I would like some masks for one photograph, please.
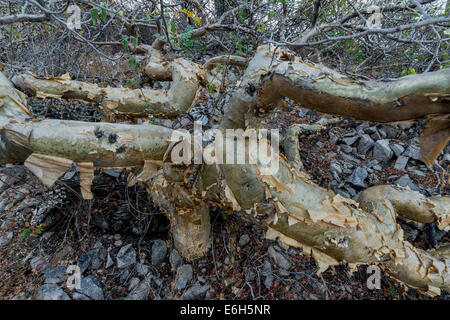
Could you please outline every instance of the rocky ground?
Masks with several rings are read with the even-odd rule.
[[[138,186],[127,187],[127,173],[119,170],[97,170],[92,188],[95,198],[91,201],[81,201],[77,169],[74,165],[49,190],[21,166],[12,168],[0,167],[0,299],[55,299],[60,300],[101,299],[431,299],[415,290],[406,288],[383,273],[380,290],[369,290],[366,285],[367,274],[364,265],[351,275],[346,265],[331,268],[318,277],[315,261],[299,250],[265,239],[265,230],[238,214],[231,215],[211,209],[213,239],[211,249],[205,257],[194,261],[185,261],[172,246],[167,219],[153,204],[144,189]],[[304,132],[299,136],[300,151],[305,169],[315,183],[355,200],[363,188],[379,184],[395,184],[416,190],[426,195],[448,194],[450,190],[449,178],[450,146],[445,149],[431,169],[426,168],[418,159],[419,131],[425,125],[423,121],[382,125],[374,123],[342,120],[319,132]],[[191,128],[194,120],[201,121],[205,128],[216,127],[223,111],[218,106],[226,100],[227,96],[213,97],[206,93],[199,98],[191,113],[181,116],[175,121],[154,119],[154,123],[177,128]],[[100,121],[101,117],[92,106],[49,100],[44,102],[32,101],[33,109],[37,115],[53,118]],[[402,220],[398,220],[405,230],[405,237],[420,248],[435,247],[450,241],[449,234],[438,230],[434,224],[420,225]],[[291,123],[315,123],[323,116],[291,103],[272,119],[271,126],[279,128],[283,132]],[[72,266],[78,266],[81,273],[79,289],[72,289],[66,272]],[[450,299],[450,293],[443,292],[437,299]]]

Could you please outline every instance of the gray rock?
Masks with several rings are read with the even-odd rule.
[[[81,274],[82,274],[90,267],[92,259],[92,252],[88,252],[83,254],[79,257],[77,264],[80,269]]]
[[[156,120],[155,118],[155,124],[163,126],[170,128],[171,128],[173,123],[172,122],[170,119],[161,119],[157,118]]]
[[[128,269],[124,269],[120,274],[119,279],[120,284],[122,284],[126,283],[129,277],[130,273]]]
[[[141,277],[145,277],[149,272],[149,267],[146,265],[142,263],[137,263],[136,268],[137,275]]]
[[[396,184],[402,187],[408,187],[412,190],[417,191],[419,191],[419,188],[415,185],[407,174],[406,174],[401,177],[395,182]]]
[[[421,171],[413,169],[412,171],[411,169],[411,172],[418,176],[422,177],[426,177],[426,174]]]
[[[366,165],[367,168],[373,168],[374,166],[379,164],[379,162],[377,160],[373,159],[369,161]]]
[[[399,130],[398,126],[394,125],[389,125],[391,126],[386,126],[385,129],[387,137],[388,138],[395,138],[397,135],[399,131]]]
[[[378,171],[382,171],[382,167],[380,165],[376,165],[372,167],[374,168],[373,169]]]
[[[13,237],[13,232],[8,232],[6,236],[0,236],[0,248],[6,246],[8,244],[9,244]]]
[[[30,265],[33,271],[37,271],[44,270],[49,264],[49,257],[47,256],[35,256],[37,257],[33,257],[30,261]]]
[[[263,276],[267,276],[272,274],[272,268],[271,263],[267,260],[265,260],[262,268],[261,272]]]
[[[94,300],[104,300],[103,291],[102,291],[100,282],[94,277],[92,276],[88,276],[81,279],[80,287],[81,288],[76,291]]]
[[[122,246],[123,242],[123,241],[119,239],[120,240],[116,240],[114,243],[114,246],[118,247]]]
[[[38,300],[70,300],[70,298],[62,289],[62,288],[57,285],[53,284],[43,284],[39,289],[36,298]]]
[[[346,144],[350,146],[357,141],[359,137],[357,136],[353,136],[351,137],[347,137],[342,139],[342,141]]]
[[[405,237],[407,241],[413,241],[417,238],[419,231],[415,229],[409,228],[405,231]]]
[[[67,280],[67,268],[63,266],[59,266],[55,267],[50,267],[44,270],[43,272],[45,276],[45,283],[48,284],[58,284],[62,282]]]
[[[375,142],[373,152],[373,157],[377,160],[381,162],[385,162],[389,161],[392,157],[393,156],[393,152],[390,147],[389,144],[389,140],[379,140]]]
[[[147,300],[151,289],[151,281],[153,277],[151,274],[145,277],[129,294],[125,299],[126,300]]]
[[[356,196],[357,194],[356,190],[351,187],[347,185],[344,186],[344,187],[350,194],[352,198]]]
[[[403,156],[409,157],[415,160],[418,160],[419,158],[419,153],[420,149],[419,146],[414,145],[410,144],[407,148],[403,154]]]
[[[273,273],[271,264],[269,261],[265,260],[261,272],[262,274],[265,278],[264,284],[267,288],[271,288],[273,283]]]
[[[161,240],[157,240],[153,242],[152,248],[151,261],[153,266],[157,267],[158,266],[162,263],[165,258],[167,254],[167,245],[165,241]]]
[[[341,154],[341,158],[348,161],[352,163],[359,164],[361,161],[358,159],[350,155],[346,154]],[[348,163],[347,166],[348,168]]]
[[[133,277],[130,281],[129,283],[128,290],[129,291],[131,292],[134,288],[136,288],[139,283],[140,283],[140,279],[136,277]]]
[[[289,270],[289,269],[291,265],[290,261],[281,253],[275,250],[276,249],[272,246],[270,246],[268,250],[268,252],[269,256],[273,259],[278,266],[287,270]]]
[[[114,266],[114,262],[109,253],[108,252],[107,259],[105,267],[106,269],[112,266],[113,264]]]
[[[442,159],[444,161],[450,162],[450,154],[448,153],[444,154],[444,155]]]
[[[185,264],[178,267],[176,277],[175,287],[178,291],[179,290],[185,289],[187,285],[192,278],[193,276],[193,270],[192,265],[188,264]]]
[[[364,154],[366,154],[373,146],[375,142],[372,139],[368,134],[363,134],[359,140],[358,145],[358,152]]]
[[[330,164],[330,169],[332,172],[336,172],[337,174],[341,174],[342,172],[342,168],[338,162],[336,161],[332,161]]]
[[[394,168],[399,170],[403,170],[405,169],[409,159],[408,157],[402,155],[398,157],[394,165]]]
[[[244,234],[240,237],[239,241],[239,245],[242,247],[246,246],[250,241],[250,237],[246,234]]]
[[[72,299],[75,300],[93,300],[91,299],[85,295],[77,292],[74,292],[72,295]]]
[[[395,155],[396,156],[398,157],[399,156],[403,153],[405,149],[399,144],[395,144],[391,145],[391,148]]]
[[[54,232],[46,232],[40,237],[40,241],[48,241],[54,234]]]
[[[117,265],[119,269],[123,269],[128,267],[136,263],[136,253],[131,243],[127,245],[123,246],[119,251],[117,255]]]
[[[352,147],[345,144],[341,145],[340,146],[341,150],[347,153],[352,153],[353,149],[352,151]]]
[[[349,178],[349,182],[355,186],[362,187],[366,187],[366,183],[363,181],[367,178],[368,174],[367,170],[365,168],[361,167],[357,167],[353,172]]]
[[[183,259],[182,258],[176,249],[173,249],[171,252],[169,259],[170,262],[173,270],[175,270],[183,263]]]
[[[189,288],[181,295],[180,300],[188,300],[201,299],[211,287],[209,284],[203,285],[198,282],[196,282],[193,286]]]

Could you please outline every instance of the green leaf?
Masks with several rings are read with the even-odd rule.
[[[101,11],[101,15],[100,17],[103,22],[105,22],[105,21],[107,17],[107,12],[106,10],[102,8]]]
[[[130,37],[130,41],[133,45],[134,51],[136,50],[137,46],[137,38],[136,38],[132,36]]]
[[[210,83],[208,87],[209,88],[209,92],[212,94],[214,93],[216,89],[216,85],[212,83]]]
[[[91,18],[93,25],[96,25],[97,20],[98,16],[98,9],[94,8],[93,9],[92,8],[90,12],[91,14]]]
[[[129,66],[131,67],[136,64],[136,59],[133,57],[132,56],[129,60]]]
[[[122,41],[121,39],[122,46],[125,48],[123,49],[127,49],[128,43],[128,38],[126,36],[122,36]]]
[[[417,73],[416,72],[414,68],[409,68],[408,71],[408,75],[412,75]]]
[[[25,238],[26,238],[31,234],[31,230],[26,228],[22,228],[21,231],[21,235]]]
[[[258,26],[258,32],[262,34],[263,34],[265,30],[265,26],[264,23],[259,23]]]

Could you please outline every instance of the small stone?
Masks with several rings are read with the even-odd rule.
[[[278,266],[287,270],[289,270],[289,269],[291,265],[288,259],[281,253],[275,250],[273,246],[270,246],[268,250],[268,252],[269,256],[273,259]]]
[[[244,234],[240,237],[239,241],[239,245],[242,247],[246,246],[250,241],[250,237],[246,234]]]
[[[82,254],[79,258],[77,264],[80,269],[81,274],[82,274],[88,269],[91,264],[92,258],[92,252],[87,252],[89,253]]]
[[[6,236],[0,236],[0,248],[7,245],[8,244],[9,244],[13,237],[13,232],[8,232]]]
[[[278,272],[280,276],[284,276],[285,277],[290,276],[290,272],[282,268],[281,267],[278,271]]]
[[[201,299],[211,287],[209,284],[204,285],[200,284],[202,283],[196,282],[193,286],[188,289],[181,295],[180,300],[188,300]]]
[[[43,284],[39,289],[36,298],[38,300],[70,300],[70,297],[64,292],[62,288],[57,285],[53,284]]]
[[[75,300],[93,300],[91,299],[85,295],[77,292],[74,292],[72,295],[72,299]]]
[[[107,257],[107,261],[105,267],[106,269],[110,267],[114,264],[114,262],[109,253],[108,253]]]
[[[46,232],[40,237],[40,241],[48,241],[54,234],[54,232]]]
[[[36,256],[30,260],[30,265],[33,271],[37,271],[45,269],[49,264],[49,260],[48,256]]]
[[[332,161],[330,164],[330,169],[333,173],[334,172],[338,174],[341,174],[342,172],[342,168],[338,162],[336,161]]]
[[[419,191],[419,188],[415,185],[407,174],[406,174],[401,177],[395,182],[396,184],[402,187],[408,187],[412,190],[417,191]]]
[[[358,164],[361,162],[360,160],[350,155],[346,154],[341,154],[341,158],[348,161],[353,163]],[[348,168],[348,163],[347,166]]]
[[[448,153],[444,154],[444,155],[442,159],[444,161],[450,162],[450,154]]]
[[[390,147],[389,145],[389,141],[387,140],[378,140],[374,145],[373,153],[373,157],[377,160],[381,162],[385,162],[389,161],[392,157],[393,156],[393,152]]]
[[[140,283],[140,279],[136,277],[133,277],[130,281],[128,288],[128,292],[129,290],[130,292],[135,288],[136,288],[139,283]]]
[[[261,271],[262,274],[265,278],[264,284],[267,288],[271,288],[272,287],[273,279],[273,273],[271,263],[267,260],[265,260]]]
[[[176,249],[173,249],[171,252],[169,259],[170,262],[172,267],[172,270],[176,270],[183,262],[183,260],[182,258]]]
[[[175,287],[177,290],[181,290],[185,288],[190,280],[192,279],[193,275],[193,269],[191,265],[189,264],[185,264],[178,267],[176,277]]]
[[[403,156],[409,157],[415,160],[419,160],[419,154],[420,148],[417,146],[412,144],[408,146],[406,150],[403,154]]]
[[[409,159],[408,157],[402,155],[398,157],[395,163],[394,168],[399,170],[403,170],[405,169]]]
[[[385,126],[386,136],[388,138],[395,138],[397,135],[399,130],[398,126],[395,125]]]
[[[50,267],[44,270],[43,272],[45,276],[45,283],[48,284],[58,284],[64,281],[66,281],[67,277],[67,268],[63,266],[58,266],[56,267]]]
[[[160,265],[163,261],[165,258],[167,254],[167,245],[165,241],[161,240],[155,240],[152,246],[152,252],[151,259],[152,265],[156,267]]]
[[[415,240],[417,237],[419,232],[418,231],[418,230],[412,228],[408,228],[407,231],[404,232],[406,240],[411,242]]]
[[[114,240],[116,241],[121,239],[121,235],[119,234],[115,234],[113,237]]]
[[[104,300],[103,291],[102,292],[101,286],[99,282],[95,277],[91,276],[88,276],[81,279],[80,287],[81,288],[76,291],[94,300]]]
[[[150,273],[145,279],[141,281],[125,299],[126,300],[147,300],[151,289],[151,281],[153,277]]]
[[[123,242],[122,240],[117,240],[114,242],[114,246],[118,247],[122,246]]]
[[[366,167],[371,168],[373,168],[376,164],[377,166],[379,162],[377,160],[373,159],[371,160],[367,163]]]
[[[132,244],[128,244],[128,245],[123,246],[119,251],[117,255],[117,265],[119,269],[123,269],[128,267],[135,263],[136,263],[136,253],[133,247],[132,248]]]
[[[128,269],[124,269],[121,273],[119,277],[119,281],[121,285],[122,284],[126,283],[127,280],[129,276],[129,271]]]
[[[392,151],[394,152],[395,156],[399,157],[404,151],[405,149],[399,144],[393,144],[391,147]]]
[[[350,146],[357,141],[359,137],[358,136],[354,136],[352,137],[347,137],[342,139],[342,141],[346,144]]]
[[[138,276],[143,277],[145,277],[149,272],[149,267],[147,265],[140,263],[139,262],[136,266],[136,271]]]
[[[367,170],[365,168],[361,167],[357,167],[353,172],[349,178],[349,182],[355,186],[362,187],[366,187],[366,185],[364,181],[367,178],[368,174]]]
[[[353,151],[351,146],[344,144],[342,145],[340,145],[341,150],[347,153],[352,153],[352,151]]]

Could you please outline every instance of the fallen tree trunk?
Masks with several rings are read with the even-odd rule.
[[[51,175],[53,181],[56,174],[50,172],[54,166],[66,167],[72,161],[83,163],[87,177],[94,166],[117,167],[144,165],[142,172],[129,182],[143,182],[155,201],[170,219],[175,246],[188,259],[198,258],[206,252],[210,243],[210,225],[207,207],[211,204],[230,211],[242,211],[254,216],[266,216],[265,222],[269,227],[267,238],[278,237],[287,244],[300,246],[309,251],[319,264],[319,273],[331,265],[345,261],[354,266],[360,264],[379,264],[400,281],[436,295],[441,289],[450,289],[450,259],[448,251],[442,249],[425,251],[415,248],[403,238],[403,232],[395,219],[398,214],[422,223],[436,222],[439,228],[448,230],[450,221],[450,200],[449,196],[426,198],[415,192],[386,186],[372,187],[363,192],[358,202],[345,198],[323,189],[308,180],[299,163],[289,163],[282,154],[271,152],[279,165],[278,171],[268,174],[262,170],[266,167],[259,161],[255,145],[247,143],[242,151],[253,161],[245,164],[177,165],[161,162],[173,148],[170,142],[171,130],[155,126],[112,124],[88,124],[83,122],[48,120],[37,122],[16,121],[6,114],[1,121],[2,152],[17,161],[34,152],[27,160],[31,168],[41,166],[41,176]],[[308,107],[353,118],[385,122],[410,119],[436,114],[449,114],[450,81],[446,70],[405,78],[388,84],[355,82],[325,68],[302,62],[284,50],[273,54],[268,46],[262,46],[257,51],[228,105],[219,130],[260,128],[275,107],[281,104],[284,96],[297,100]],[[267,140],[261,139],[257,142],[271,149]],[[258,114],[259,107],[268,111],[264,117]],[[60,157],[69,161],[54,161],[47,157]],[[296,140],[294,129],[287,142]],[[21,108],[16,103],[10,107]],[[292,159],[298,159],[293,152]]]
[[[12,80],[17,87],[28,94],[40,98],[59,98],[80,100],[85,102],[98,104],[103,115],[108,119],[114,119],[114,116],[123,115],[132,118],[141,118],[150,115],[166,118],[173,118],[186,111],[190,108],[197,94],[202,75],[197,67],[183,59],[178,59],[167,65],[165,77],[168,69],[173,83],[169,90],[140,89],[118,88],[102,88],[95,84],[71,80],[68,75],[57,78],[41,79],[29,73],[16,76]],[[158,73],[159,78],[164,77]]]

